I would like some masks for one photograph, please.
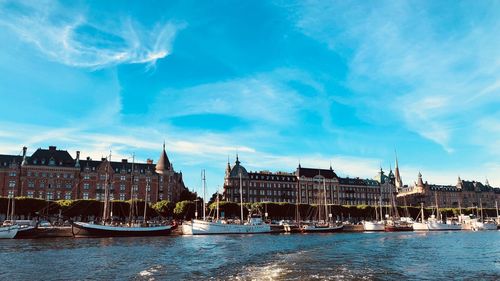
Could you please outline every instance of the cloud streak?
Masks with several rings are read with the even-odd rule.
[[[169,22],[158,23],[151,27],[143,25],[129,17],[120,18],[112,22],[100,21],[92,19],[82,12],[65,6],[60,3],[52,1],[23,1],[15,3],[0,3],[0,25],[8,28],[24,41],[33,45],[46,57],[50,60],[74,67],[98,69],[121,64],[145,64],[149,67],[154,67],[157,61],[166,57],[171,53],[173,40],[180,29],[184,28],[185,24],[181,23]]]

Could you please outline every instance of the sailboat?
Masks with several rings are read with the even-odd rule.
[[[473,219],[472,222],[472,229],[473,231],[484,230],[496,230],[497,228],[497,223],[493,220],[486,220],[484,219],[482,202],[480,198],[480,209],[481,215],[480,219]]]
[[[108,172],[109,165],[106,166],[105,189],[103,216],[102,222],[98,224],[82,222],[72,222],[72,229],[73,237],[77,238],[96,237],[130,237],[153,236],[162,236],[170,234],[172,227],[171,225],[147,225],[146,220],[147,194],[149,186],[146,187],[144,206],[145,209],[144,214],[144,225],[138,225],[130,223],[127,225],[117,225],[111,224],[111,218],[110,201],[109,186],[110,184]],[[132,163],[132,183],[133,181],[133,174],[134,168]],[[111,153],[108,158],[111,160]],[[132,203],[131,205],[131,211],[133,208]]]
[[[402,220],[399,216],[396,203],[394,196],[394,192],[391,195],[392,198],[391,203],[391,208],[393,217],[386,220],[385,231],[389,232],[412,231],[413,229],[412,223],[406,220]]]
[[[423,203],[421,206],[421,214],[422,222],[413,222],[413,229],[416,231],[442,231],[457,230],[461,230],[462,228],[461,224],[449,219],[445,222],[443,222],[442,215],[439,209],[437,195],[435,192],[435,200],[437,217],[436,219],[436,215],[431,215],[426,221],[424,217]]]
[[[7,212],[7,217],[8,219],[10,215],[10,220],[5,220],[1,226],[0,227],[0,239],[13,239],[19,231],[20,227],[19,225],[15,224],[14,219],[14,209],[15,201],[14,197],[9,197],[8,201]]]
[[[321,221],[320,212],[321,208],[321,204],[318,205],[318,222],[311,224],[306,224],[302,226],[301,231],[305,233],[328,232],[339,232],[343,230],[343,224],[337,224],[333,223],[328,220],[328,215],[331,219],[331,214],[328,213],[328,207],[326,193],[326,182],[323,178],[323,188],[324,198],[325,216],[324,221]]]
[[[206,208],[205,204],[206,200],[205,196],[206,184],[205,172],[203,171],[202,175],[204,195],[203,198],[203,220],[195,219],[189,222],[184,222],[182,225],[182,230],[184,235],[197,235],[220,234],[242,234],[265,233],[270,233],[271,229],[270,225],[264,223],[260,214],[249,214],[249,217],[246,223],[244,223],[243,212],[242,179],[241,173],[239,173],[240,181],[240,215],[241,217],[240,224],[234,223],[229,223],[226,221],[219,218],[219,195],[217,190],[217,218],[213,221],[208,220],[206,216]]]
[[[377,209],[377,207],[375,204],[375,213],[376,217],[375,220],[369,221],[364,221],[362,222],[364,231],[384,231],[385,229],[385,224],[383,220],[381,219],[383,218],[382,211],[381,196],[379,199],[380,206],[379,211],[380,209],[380,220],[379,217],[379,213]]]

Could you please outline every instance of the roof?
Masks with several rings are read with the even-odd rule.
[[[328,179],[338,178],[337,174],[332,170],[334,169],[328,169],[308,168],[304,168],[299,166],[297,169],[297,173],[298,177],[302,177],[303,176],[309,178],[314,178],[314,177],[319,175]]]
[[[248,173],[246,169],[242,166],[241,167],[240,162],[238,156],[236,158],[235,164],[232,168],[229,175],[230,178],[239,178],[241,173],[241,177],[244,178],[248,178]]]
[[[160,155],[160,157],[157,164],[156,163],[155,169],[157,173],[162,173],[170,169],[171,165],[171,164],[166,153],[165,146],[165,144],[163,144],[163,149]]]
[[[74,167],[75,165],[75,160],[71,156],[66,150],[57,150],[55,146],[50,146],[49,149],[45,149],[39,148],[28,158],[28,165],[40,165],[53,166]]]
[[[12,163],[21,163],[22,159],[22,156],[10,155],[4,155],[0,154],[0,167],[4,167],[8,166]]]
[[[364,186],[368,185],[366,180],[358,178],[339,178],[339,184],[346,185],[362,185],[360,186],[366,185]]]
[[[259,180],[273,181],[280,182],[286,181],[289,182],[295,182],[297,177],[293,174],[289,173],[286,174],[282,173],[278,173],[258,172],[248,172],[250,179]]]

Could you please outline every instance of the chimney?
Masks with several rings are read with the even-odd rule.
[[[27,148],[25,145],[23,148],[23,154],[22,158],[23,157],[21,165],[23,166],[27,165],[27,160],[26,156]]]
[[[122,161],[120,162],[124,163],[128,163],[128,160],[126,159],[122,159]]]
[[[90,161],[91,159],[88,155],[86,159],[88,161]]]
[[[80,167],[79,158],[80,160],[80,151],[76,151],[76,160],[75,167]]]
[[[153,160],[148,158],[147,160],[147,164],[153,164]]]
[[[54,151],[56,150],[56,146],[49,146],[49,150]]]
[[[106,159],[107,158],[103,157],[102,156],[101,161],[105,161]]]

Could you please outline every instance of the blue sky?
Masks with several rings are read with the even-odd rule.
[[[175,169],[183,172],[186,184],[192,189],[200,190],[200,169],[207,169],[207,182],[211,191],[222,185],[227,158],[233,162],[236,152],[248,170],[294,171],[299,162],[304,166],[326,168],[331,164],[341,176],[373,178],[380,166],[387,170],[394,165],[394,152],[397,148],[403,182],[411,185],[421,170],[425,181],[441,184],[455,184],[457,178],[484,181],[487,177],[492,185],[500,186],[500,6],[498,1],[296,1],[151,1],[146,3],[115,1],[64,2],[50,1],[0,1],[0,153],[18,154],[24,144],[32,153],[36,148],[55,145],[72,153],[80,149],[83,155],[98,158],[112,150],[115,159],[130,157],[133,152],[141,160],[158,158],[164,140]]]

